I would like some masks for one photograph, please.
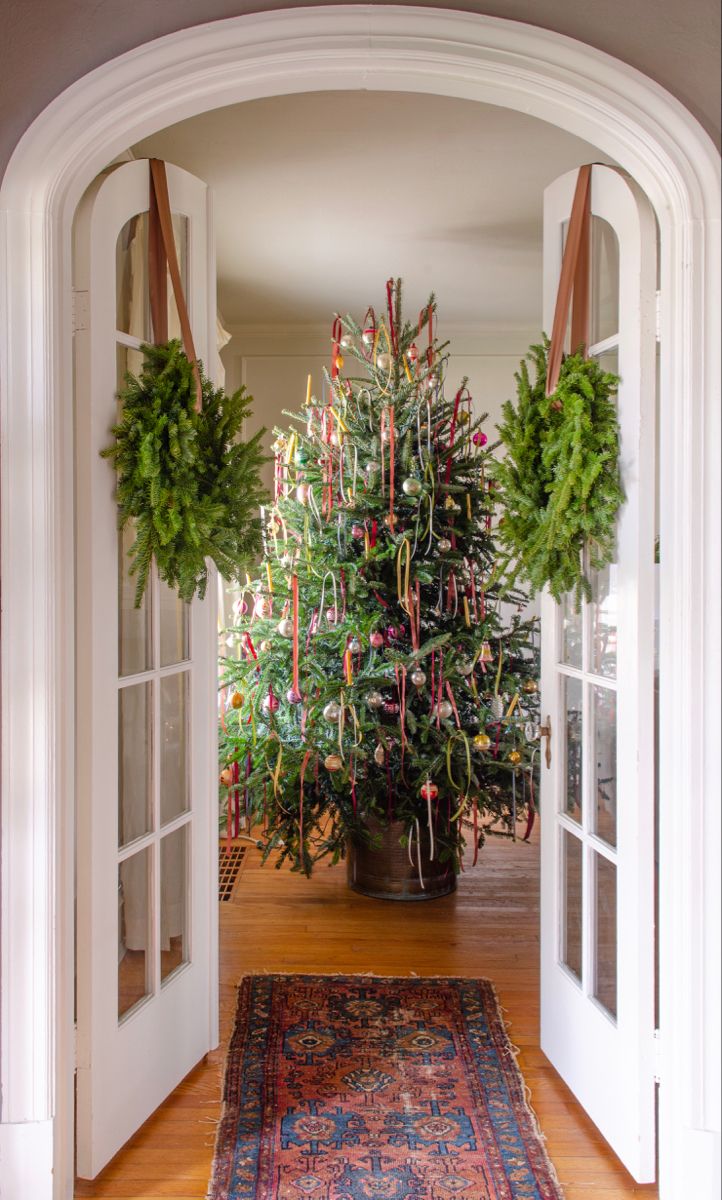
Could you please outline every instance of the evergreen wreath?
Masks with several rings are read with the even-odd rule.
[[[502,423],[497,428],[507,455],[493,467],[504,514],[498,531],[507,553],[506,570],[521,571],[536,591],[547,585],[557,603],[566,592],[573,592],[577,609],[582,599],[592,599],[588,569],[601,569],[614,559],[617,511],[625,499],[619,473],[619,428],[614,399],[620,377],[603,370],[597,362],[578,353],[563,359],[556,391],[546,396],[546,384],[549,341],[545,336],[543,344],[532,346],[526,357],[536,369],[533,383],[525,359],[516,373],[518,400],[504,403]]]
[[[117,497],[120,529],[132,521],[136,537],[128,553],[131,560],[130,575],[138,574],[134,603],[139,607],[147,584],[151,562],[155,558],[160,577],[186,601],[205,594],[208,576],[207,559],[213,560],[224,579],[236,579],[243,566],[261,550],[259,506],[265,500],[258,469],[265,460],[260,447],[263,429],[246,442],[237,439],[253,398],[242,388],[231,395],[213,387],[199,364],[202,395],[201,411],[196,411],[197,390],[193,367],[176,339],[162,345],[143,345],[144,363],[139,377],[126,373],[124,388],[120,391],[121,419],[112,431],[116,442],[100,453],[113,460],[117,473]]]

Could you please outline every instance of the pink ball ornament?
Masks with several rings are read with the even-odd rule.
[[[276,712],[279,707],[279,699],[273,694],[265,696],[262,703],[262,708],[267,714]]]
[[[482,447],[486,445],[488,441],[487,435],[481,431],[477,431],[473,434],[472,439],[473,443],[477,446]]]
[[[388,715],[395,715],[399,713],[400,707],[397,702],[388,700],[390,701],[384,701],[383,708],[384,713]]]
[[[377,649],[383,646],[384,642],[384,638],[382,633],[378,631],[374,631],[370,636],[370,644],[373,648]]]
[[[438,796],[438,787],[428,779],[422,786],[420,790],[420,794],[421,798],[428,801],[429,800],[434,801]]]
[[[363,526],[357,524],[353,524],[351,528],[351,533],[353,538],[360,539],[364,538],[364,530]]]
[[[254,603],[254,613],[257,618],[266,619],[270,614],[271,608],[269,599],[264,596],[256,596]]]
[[[300,692],[296,691],[294,688],[290,688],[286,694],[286,698],[289,704],[296,705],[302,703],[303,697]]]
[[[326,617],[328,624],[333,625],[339,621],[340,617],[340,611],[335,607],[331,607],[326,610]]]
[[[389,641],[393,641],[397,639],[400,635],[400,630],[398,627],[391,625],[386,630],[387,637]]]

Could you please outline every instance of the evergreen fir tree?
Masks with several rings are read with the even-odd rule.
[[[348,835],[363,837],[367,817],[402,820],[409,834],[432,821],[438,854],[458,868],[466,833],[482,844],[485,825],[496,822],[511,830],[514,797],[521,803],[536,735],[536,656],[533,651],[534,622],[520,615],[527,598],[520,590],[499,588],[493,520],[494,498],[488,482],[489,447],[464,382],[452,399],[445,398],[442,383],[448,355],[433,335],[434,297],[417,324],[401,323],[401,284],[389,281],[388,317],[378,322],[370,309],[362,327],[349,317],[335,322],[331,373],[326,375],[326,404],[311,396],[289,430],[277,432],[275,502],[266,523],[264,564],[239,601],[235,649],[224,663],[222,784],[235,784],[254,824],[263,825],[264,852],[307,873],[322,855],[342,856]]]

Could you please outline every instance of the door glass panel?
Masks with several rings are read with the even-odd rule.
[[[601,218],[592,215],[591,222],[591,253],[592,257],[591,284],[591,344],[595,344],[617,333],[619,329],[619,248],[617,236],[613,228]]]
[[[188,823],[162,838],[160,853],[161,891],[161,980],[165,981],[180,965],[188,960],[187,917],[188,875]]]
[[[616,846],[617,835],[616,820],[617,764],[616,735],[616,693],[609,688],[592,687],[592,716],[595,760],[595,802],[593,810],[593,831],[611,846]]]
[[[145,682],[119,689],[118,696],[118,843],[121,847],[150,831],[152,826],[152,683]]]
[[[161,725],[160,802],[161,823],[165,824],[189,808],[188,761],[189,673],[184,671],[160,679],[160,721]]]
[[[180,599],[177,593],[168,586],[163,580],[159,580],[160,666],[168,666],[189,659],[189,605]]]
[[[580,822],[582,815],[582,687],[580,679],[563,677],[563,703],[565,716],[566,768],[565,789],[563,811],[575,821]]]
[[[125,224],[118,237],[116,245],[116,329],[144,341],[149,340],[151,336],[147,269],[148,253],[148,212],[143,212],[135,215]]]
[[[590,660],[592,673],[613,679],[616,677],[617,657],[617,564],[609,564],[600,570],[592,572],[591,578],[592,592],[592,602],[589,608],[590,616],[590,628],[592,644]]]
[[[582,608],[575,612],[574,598],[572,593],[566,593],[560,605],[561,635],[561,661],[566,664],[578,669],[582,669]]]
[[[173,229],[184,296],[188,304],[188,252],[189,224],[187,216],[177,213],[172,214]],[[168,298],[168,337],[181,339],[181,332],[177,309],[169,275],[167,288]]]
[[[561,960],[580,982],[582,977],[582,842],[565,828],[562,832],[562,937]]]
[[[118,535],[118,635],[119,675],[124,676],[139,673],[152,668],[151,607],[151,589],[147,588],[139,608],[135,607],[136,576],[129,576],[130,561],[128,553],[135,537],[134,527],[129,523]]]
[[[596,360],[604,371],[619,375],[619,349],[615,347],[601,354],[594,356]],[[612,400],[616,394],[612,393]]]
[[[594,996],[614,1018],[617,1014],[617,911],[616,866],[601,855],[594,853],[595,894]]]
[[[150,869],[150,848],[146,847],[121,863],[118,870],[118,1015],[119,1019],[129,1012],[137,1003],[152,992],[149,949],[151,944],[150,905],[151,874]]]

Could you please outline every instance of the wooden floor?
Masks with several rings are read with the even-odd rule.
[[[635,1185],[538,1048],[538,845],[491,838],[476,867],[462,875],[456,895],[426,903],[390,903],[357,896],[346,888],[344,867],[319,868],[311,881],[259,864],[255,849],[246,854],[233,897],[221,907],[221,1047],[197,1067],[93,1183],[77,1181],[76,1196],[111,1200],[203,1200],[207,1188],[220,1103],[222,1063],[234,1012],[236,982],[243,973],[265,972],[427,974],[489,977],[496,985],[531,1098],[567,1200],[614,1200],[657,1195],[656,1187]]]

